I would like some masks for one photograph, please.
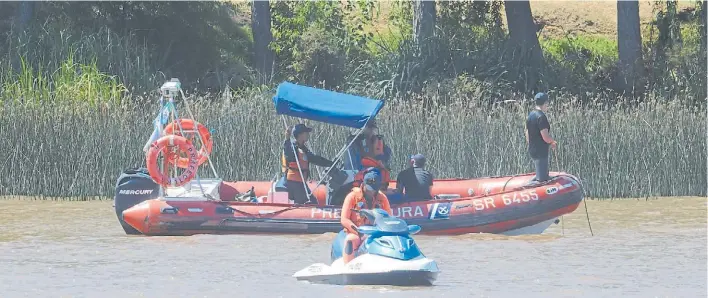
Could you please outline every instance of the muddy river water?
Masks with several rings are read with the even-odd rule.
[[[435,286],[426,288],[350,287],[315,285],[296,281],[291,274],[313,263],[328,261],[330,243],[335,234],[296,236],[229,235],[201,235],[186,237],[149,237],[125,235],[116,220],[111,201],[69,202],[0,200],[0,297],[380,297],[706,297],[707,267],[706,198],[662,198],[645,200],[587,201],[594,236],[590,235],[583,205],[541,235],[511,237],[483,234],[443,237],[419,236],[415,238],[425,254],[438,262],[441,272]]]

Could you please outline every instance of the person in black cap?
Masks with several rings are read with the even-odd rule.
[[[422,154],[417,154],[410,157],[410,167],[404,170],[397,175],[396,189],[398,193],[405,194],[407,201],[417,201],[432,200],[431,192],[430,189],[433,184],[434,177],[430,172],[424,169],[426,160]]]
[[[316,155],[309,150],[305,144],[309,139],[309,135],[312,129],[302,124],[297,124],[290,130],[286,131],[286,139],[283,146],[283,152],[281,160],[282,166],[282,170],[286,178],[286,187],[288,191],[289,199],[294,201],[297,204],[318,204],[317,200],[312,194],[306,184],[309,178],[310,168],[310,164],[326,167],[331,167],[333,162],[323,157]],[[290,139],[290,134],[296,139],[293,143]]]
[[[526,139],[528,148],[528,152],[535,165],[536,175],[533,181],[543,182],[549,180],[549,147],[555,150],[557,145],[556,141],[550,136],[550,125],[545,113],[548,109],[548,103],[549,99],[546,93],[541,92],[535,95],[535,109],[529,113],[526,123]]]

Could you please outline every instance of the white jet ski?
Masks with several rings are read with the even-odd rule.
[[[333,241],[331,254],[332,264],[316,263],[297,272],[293,275],[298,280],[308,281],[312,283],[321,283],[343,285],[381,285],[404,286],[430,286],[437,278],[439,271],[436,262],[424,256],[410,235],[418,233],[421,228],[417,225],[408,225],[401,219],[391,216],[385,211],[380,209],[358,211],[360,215],[366,216],[373,225],[359,226],[359,232],[367,236],[363,241],[354,259],[344,266],[342,259],[342,250],[347,233],[343,229]]]

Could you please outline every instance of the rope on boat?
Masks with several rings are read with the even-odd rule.
[[[222,205],[227,205],[227,206],[226,207],[231,210],[244,215],[252,217],[257,217],[259,218],[263,216],[261,215],[268,215],[270,216],[275,215],[291,210],[296,209],[303,206],[298,204],[285,208],[276,211],[265,213],[267,214],[255,214],[238,209],[233,206],[228,205],[231,202],[227,202],[222,201],[218,202],[216,202]]]
[[[564,224],[563,215],[561,215],[561,220],[562,232],[563,237],[564,235]]]
[[[507,180],[502,188],[502,192],[504,192],[505,191],[507,186],[510,181],[516,177],[518,176],[516,175],[514,175]]]
[[[587,221],[591,236],[595,236],[592,230],[591,223],[589,217],[586,200],[585,196],[583,196],[583,200],[586,216]],[[556,150],[554,150],[554,155],[556,166],[560,168],[559,165],[558,159],[558,155]],[[584,192],[585,188],[582,186],[582,182],[580,180],[576,180],[581,186],[581,189],[582,187]],[[562,228],[562,234],[563,232],[563,216],[561,216]]]
[[[583,198],[583,200],[585,208],[587,220],[589,229],[591,233],[591,236],[594,236],[594,234],[591,227],[589,216],[587,208],[587,206],[585,198]]]

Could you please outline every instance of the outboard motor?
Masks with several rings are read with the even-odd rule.
[[[159,194],[159,187],[150,176],[147,168],[132,168],[123,172],[117,181],[114,202],[115,209],[117,217],[126,234],[133,235],[139,235],[141,233],[122,220],[122,212],[144,201],[157,198]]]

